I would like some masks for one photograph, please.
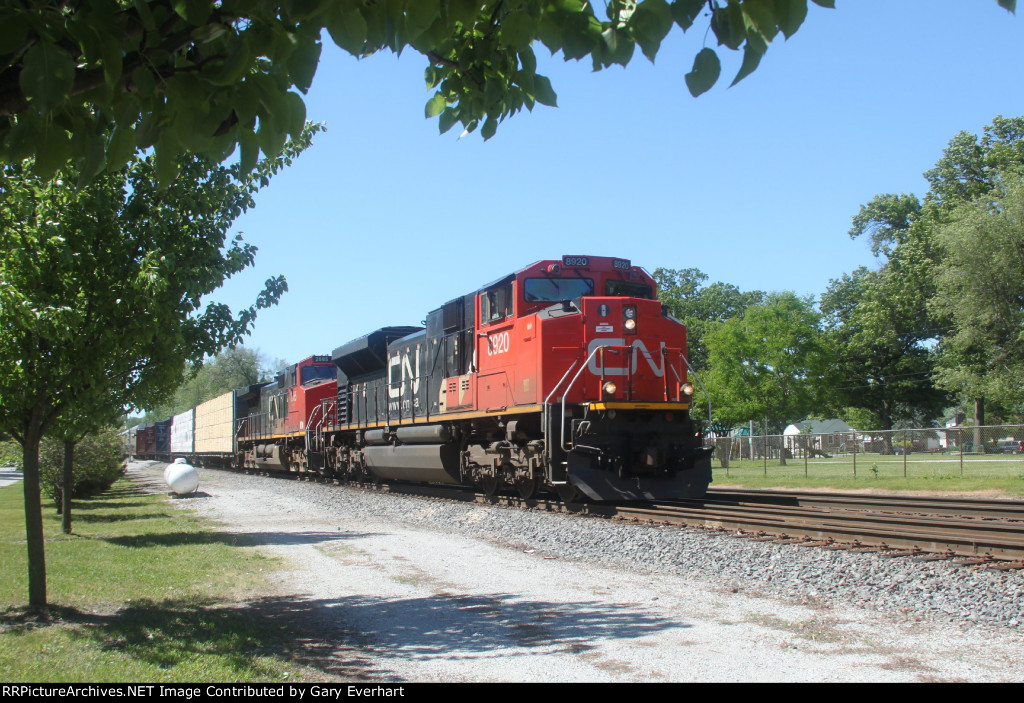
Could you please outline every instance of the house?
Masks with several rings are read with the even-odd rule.
[[[783,432],[785,446],[790,452],[792,456],[802,455],[806,450],[811,456],[838,453],[845,453],[849,444],[851,451],[854,436],[856,432],[852,427],[841,419],[834,418],[825,420],[806,420],[788,425]]]

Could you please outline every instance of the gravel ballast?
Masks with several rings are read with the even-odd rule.
[[[287,612],[309,636],[305,646],[324,673],[346,679],[414,681],[1021,681],[1024,671],[1024,573],[963,567],[952,564],[760,542],[714,531],[622,524],[598,519],[431,500],[282,479],[202,470],[199,495],[173,501],[221,522],[225,531],[250,535],[264,551],[285,558],[287,567],[275,575],[274,603],[290,603]],[[162,464],[139,462],[129,465],[129,473],[161,492]]]

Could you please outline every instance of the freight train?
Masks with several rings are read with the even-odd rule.
[[[703,497],[711,479],[711,448],[703,446],[702,424],[691,418],[692,385],[688,379],[685,327],[660,305],[652,276],[626,259],[592,256],[565,256],[558,260],[541,260],[427,313],[424,327],[387,326],[340,346],[330,355],[311,356],[280,371],[273,382],[232,391],[166,421],[137,430],[136,455],[167,459],[183,457],[197,464],[223,463],[246,469],[304,472],[341,479],[473,485],[489,496],[508,490],[530,499],[542,491],[556,494],[565,501]]]

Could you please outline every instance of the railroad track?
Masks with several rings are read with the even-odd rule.
[[[989,564],[997,568],[1024,568],[1024,502],[832,493],[810,493],[775,491],[719,491],[710,492],[704,500],[621,507],[619,516],[661,522],[718,528],[762,538],[825,547],[870,550],[894,556],[958,558],[965,564]]]
[[[554,499],[525,500],[504,496],[492,500],[471,492],[447,487],[403,486],[384,488],[389,491],[466,501],[487,502],[542,510],[577,513],[635,522],[683,525],[723,530],[754,539],[828,548],[872,551],[888,556],[901,556],[925,559],[954,559],[965,565],[985,565],[993,568],[1024,569],[1024,501],[1012,501],[762,490],[716,490],[699,500],[635,504],[564,504]]]
[[[358,484],[364,488],[414,496],[595,516],[625,521],[717,529],[753,539],[834,549],[870,551],[888,556],[928,559],[952,559],[963,565],[980,565],[1000,569],[1024,569],[1024,501],[912,496],[743,489],[718,489],[709,492],[706,498],[683,501],[642,503],[564,503],[552,496],[527,500],[505,495],[488,498],[464,486],[386,484]],[[308,476],[292,474],[277,475],[312,479]]]

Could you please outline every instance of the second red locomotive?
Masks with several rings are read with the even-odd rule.
[[[237,422],[235,462],[248,467],[270,467],[340,476],[475,485],[489,495],[509,487],[530,498],[540,490],[556,491],[565,501],[586,497],[596,500],[676,498],[703,496],[711,479],[710,449],[702,446],[702,429],[691,419],[685,327],[662,309],[652,277],[628,260],[593,256],[569,256],[538,262],[428,313],[424,327],[385,327],[337,348],[331,356],[311,357],[279,374],[278,381],[259,390],[259,409]]]

